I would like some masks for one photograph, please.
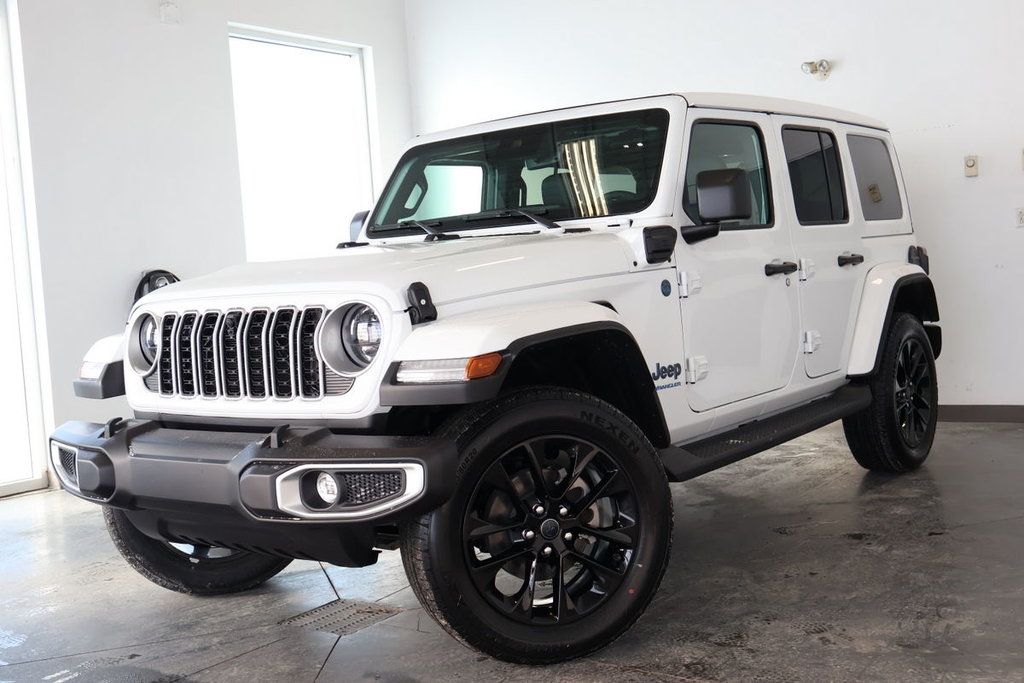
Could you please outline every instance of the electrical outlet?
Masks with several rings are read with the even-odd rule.
[[[1017,208],[1016,213],[1016,227],[1020,228],[1024,228],[1024,208]]]

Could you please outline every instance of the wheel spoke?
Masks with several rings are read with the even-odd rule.
[[[615,481],[618,474],[618,470],[611,470],[590,492],[584,499],[577,504],[578,514],[587,509],[610,492],[611,484]]]
[[[564,556],[559,556],[555,563],[555,572],[552,579],[552,588],[553,610],[556,621],[561,622],[568,617],[570,612],[576,612],[576,605],[572,598],[568,592],[564,577],[565,569]]]
[[[623,578],[624,572],[615,567],[611,567],[592,557],[575,551],[570,551],[569,554],[576,558],[586,567],[592,571],[603,586],[610,589],[615,587]]]
[[[542,468],[536,452],[533,447],[533,442],[527,442],[522,445],[527,454],[531,475],[534,481],[535,491],[538,497],[544,498],[548,497],[548,486],[544,476]]]
[[[579,479],[587,467],[598,453],[600,452],[598,448],[594,447],[585,455],[579,456],[579,445],[577,445],[574,463],[573,470],[567,478],[567,482],[562,488],[559,496],[564,496]]]
[[[589,534],[597,538],[627,549],[633,549],[638,541],[639,529],[637,525],[633,523],[629,523],[615,528],[607,529],[602,529],[583,526],[581,533]]]
[[[511,531],[522,526],[522,522],[517,520],[509,523],[496,523],[488,521],[479,516],[475,511],[468,516],[466,530],[466,536],[469,540],[473,540],[499,533]]]
[[[514,610],[528,613],[532,610],[536,586],[537,557],[535,556],[530,564],[528,575],[524,580],[523,586],[514,597]]]
[[[475,584],[482,589],[488,589],[493,587],[495,577],[500,570],[510,562],[524,556],[533,554],[530,548],[517,544],[503,552],[484,560],[479,560],[470,565],[471,576]]]
[[[500,460],[491,466],[485,474],[483,480],[494,488],[507,493],[522,512],[526,509],[522,500],[520,492],[504,467]]]

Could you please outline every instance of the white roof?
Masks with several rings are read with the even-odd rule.
[[[882,122],[862,115],[836,108],[786,99],[727,93],[679,93],[691,107],[728,109],[800,116],[831,120],[885,130],[889,128]]]

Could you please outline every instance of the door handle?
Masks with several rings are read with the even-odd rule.
[[[782,262],[780,263],[769,263],[764,265],[764,271],[766,276],[772,276],[778,274],[789,274],[798,271],[798,265],[793,262]]]
[[[837,259],[838,265],[841,267],[849,265],[856,265],[864,262],[864,256],[859,254],[840,254]]]

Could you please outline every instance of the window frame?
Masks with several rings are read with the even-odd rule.
[[[781,154],[786,160],[787,173],[790,189],[790,196],[793,200],[794,216],[801,226],[849,225],[851,221],[851,210],[846,185],[846,175],[843,168],[843,160],[839,149],[837,133],[833,129],[817,126],[793,124],[784,124],[780,130]],[[837,156],[837,168],[839,173],[838,184],[841,192],[845,217],[840,221],[833,220],[809,221],[800,221],[795,193],[793,191],[792,177],[789,173],[788,160],[786,153],[784,133],[788,130],[793,130],[819,133],[819,150],[824,150],[820,145],[820,135],[824,133],[830,136]],[[828,182],[828,170],[826,164],[826,182]],[[829,197],[831,206],[831,192]]]
[[[773,228],[776,224],[776,215],[772,174],[764,130],[757,122],[744,119],[739,119],[708,117],[695,119],[690,121],[682,175],[682,183],[683,189],[680,202],[684,215],[692,221],[695,226],[712,225],[708,223],[698,222],[686,211],[686,194],[688,189],[686,177],[689,169],[690,153],[695,128],[701,124],[712,124],[736,126],[753,128],[757,133],[762,161],[765,173],[765,195],[768,200],[767,208],[769,213],[769,220],[765,223],[752,224],[724,225],[719,224],[719,231],[759,230]]]

